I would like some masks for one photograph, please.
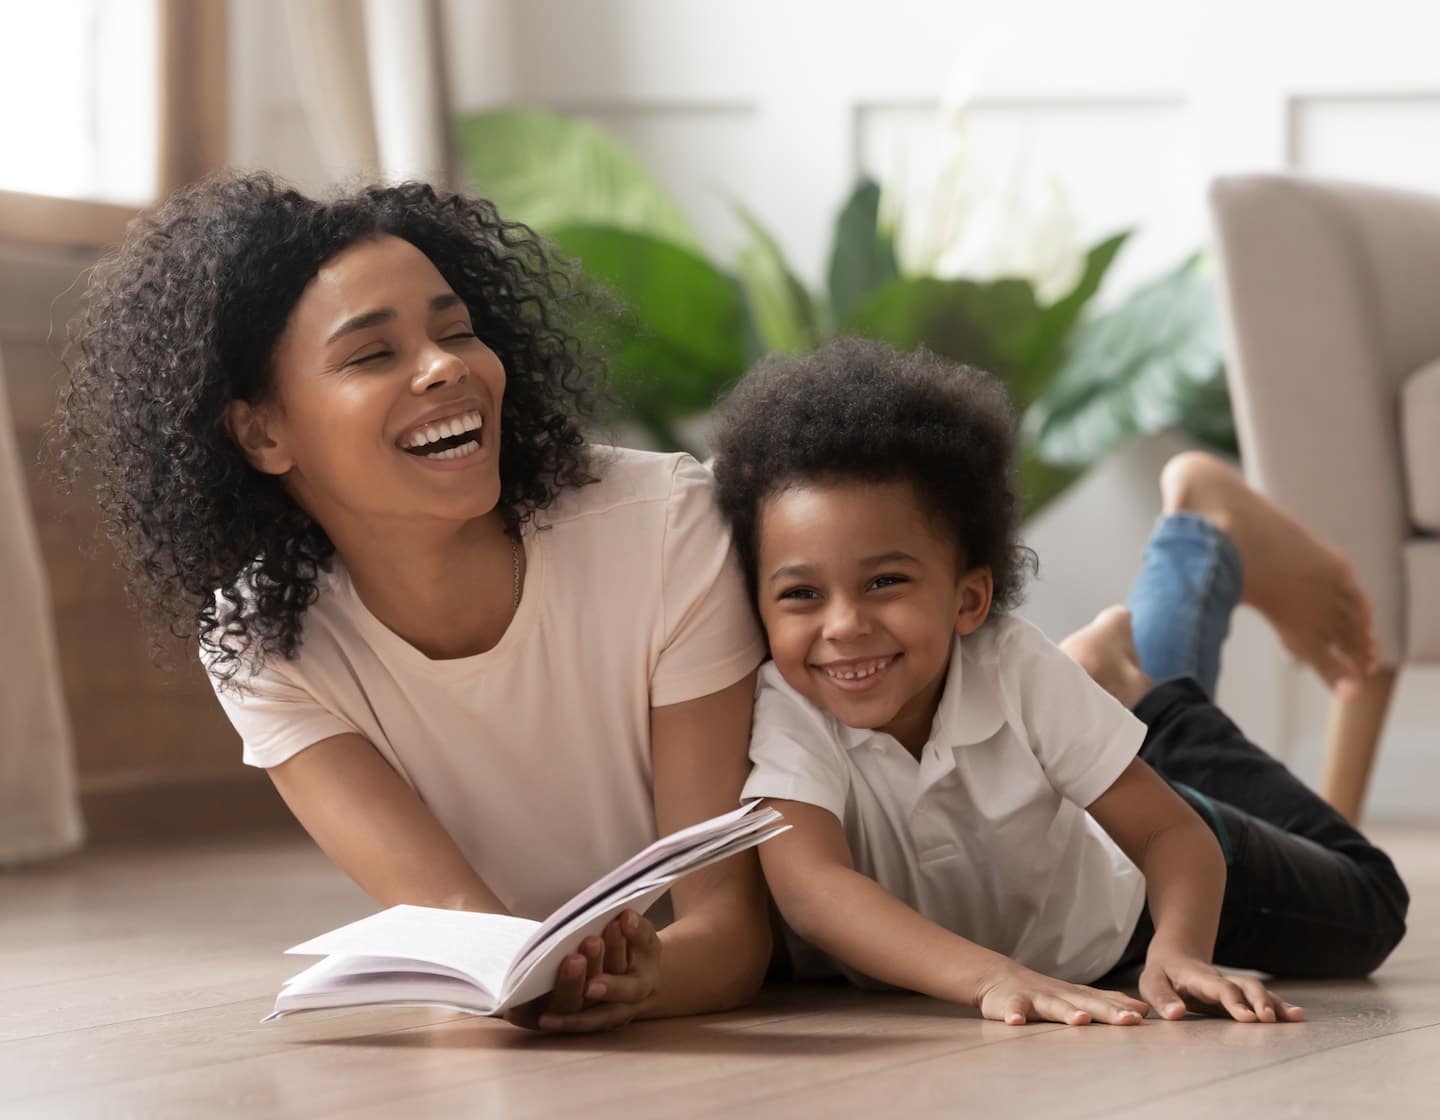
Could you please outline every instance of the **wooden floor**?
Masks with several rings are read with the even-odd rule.
[[[747,1116],[1165,1117],[1435,1117],[1440,1105],[1440,829],[1379,832],[1412,886],[1411,935],[1373,981],[1280,986],[1312,1016],[1306,1024],[1270,1028],[1194,1018],[1131,1028],[1006,1027],[919,997],[866,995],[843,988],[775,989],[744,1013],[634,1026],[618,1034],[580,1038],[539,1037],[496,1022],[419,1009],[326,1012],[260,1025],[280,981],[297,969],[282,948],[369,911],[366,901],[303,840],[287,838],[165,851],[132,849],[89,854],[49,868],[0,875],[0,1117],[405,1117],[705,1117],[740,1110]]]

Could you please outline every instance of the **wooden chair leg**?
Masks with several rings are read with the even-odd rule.
[[[1363,683],[1358,694],[1348,700],[1336,698],[1331,705],[1326,759],[1321,792],[1323,797],[1353,824],[1358,822],[1376,751],[1383,728],[1397,673],[1394,667],[1383,667]]]

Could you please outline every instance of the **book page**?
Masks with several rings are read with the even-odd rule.
[[[643,913],[670,887],[668,879],[665,883],[623,891],[604,907],[593,907],[576,916],[569,924],[556,930],[516,961],[505,981],[506,987],[496,990],[499,997],[497,1011],[522,1004],[553,989],[556,969],[563,958],[573,952],[586,937],[601,934],[610,921],[629,907]]]
[[[760,810],[757,802],[752,802],[732,812],[704,821],[661,838],[580,892],[555,910],[533,933],[527,950],[536,948],[556,931],[595,905],[607,906],[607,896],[634,880],[653,877],[649,874],[660,864],[683,866],[687,855],[713,841],[762,828],[770,819],[779,819],[779,814],[772,809]],[[681,869],[673,876],[677,878],[684,873]]]
[[[287,950],[291,954],[348,957],[385,957],[434,962],[454,970],[493,994],[500,994],[507,969],[539,924],[533,921],[510,916],[400,905],[334,930]]]
[[[519,951],[500,992],[502,1008],[520,1003],[549,989],[558,960],[575,949],[583,938],[602,932],[606,925],[628,907],[642,913],[676,880],[694,870],[749,848],[788,827],[779,813],[752,803],[737,811],[661,839],[556,910],[531,936]]]

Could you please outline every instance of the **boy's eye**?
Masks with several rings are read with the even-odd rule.
[[[789,588],[781,591],[778,597],[781,600],[812,600],[818,598],[818,593],[813,589],[806,587],[798,587],[794,588]]]
[[[447,342],[472,340],[477,337],[474,332],[468,331],[459,331],[443,337],[441,341]]]
[[[896,574],[886,574],[875,577],[872,583],[872,587],[879,589],[883,589],[907,582],[909,582],[905,576]]]

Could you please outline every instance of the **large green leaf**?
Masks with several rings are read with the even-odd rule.
[[[1048,388],[1063,358],[1070,335],[1086,306],[1098,290],[1120,250],[1131,235],[1129,231],[1124,231],[1095,245],[1087,254],[1080,278],[1070,292],[1043,310],[1037,318],[1031,338],[1027,341],[1022,362],[1024,384],[1016,386],[1017,406],[1025,409]]]
[[[555,231],[551,240],[568,256],[580,261],[587,278],[609,290],[624,307],[624,312],[591,320],[587,331],[611,361],[613,387],[652,427],[697,412],[711,405],[721,389],[738,377],[745,367],[743,298],[736,281],[696,254],[657,237],[607,226],[568,226]]]
[[[1010,384],[1024,356],[1027,340],[1032,336],[1040,310],[1029,282],[1015,278],[984,282],[919,277],[896,280],[878,290],[862,306],[839,325],[842,332],[885,341],[905,352],[922,345],[942,356],[988,370]]]
[[[1125,303],[1080,325],[1053,385],[1031,408],[1025,420],[1037,457],[1054,465],[1091,464],[1129,436],[1178,427],[1211,442],[1223,442],[1231,429],[1223,389],[1223,361],[1215,295],[1210,275],[1197,256],[1162,278],[1137,290]]]
[[[754,335],[761,351],[804,352],[814,348],[820,340],[815,311],[809,294],[790,269],[778,244],[753,215],[737,204],[736,211],[750,233],[751,241],[738,255],[738,268],[750,311]]]
[[[638,158],[622,141],[595,123],[538,109],[515,108],[460,115],[455,125],[461,164],[475,190],[495,203],[503,217],[549,233],[563,226],[584,224],[609,225],[648,234],[694,248],[699,242],[682,212]]]
[[[1049,464],[1037,458],[1032,447],[1027,445],[1021,448],[1017,470],[1023,517],[1029,518],[1060,495],[1083,474],[1080,468]]]
[[[862,179],[842,209],[836,223],[828,276],[829,297],[835,321],[842,321],[854,312],[878,289],[898,278],[899,272],[893,235],[881,228],[879,220],[880,187],[874,180]]]

